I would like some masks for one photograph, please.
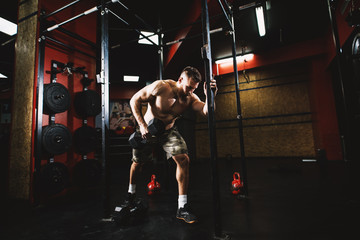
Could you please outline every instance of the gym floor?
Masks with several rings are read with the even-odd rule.
[[[354,239],[359,224],[360,206],[358,190],[358,181],[355,168],[343,162],[329,162],[321,164],[313,162],[304,162],[300,159],[292,158],[270,158],[258,159],[247,159],[247,166],[249,193],[247,199],[238,199],[229,192],[234,171],[240,170],[240,159],[220,160],[218,170],[220,179],[222,238],[237,239],[327,239]],[[143,175],[138,184],[137,195],[147,201],[150,207],[143,220],[128,226],[121,227],[112,222],[102,219],[103,213],[102,188],[100,187],[66,194],[35,207],[15,202],[9,202],[1,206],[1,239],[53,240],[76,239],[106,240],[111,239],[157,239],[188,240],[214,239],[214,226],[211,179],[211,166],[209,161],[192,162],[190,177],[189,202],[199,218],[199,223],[189,225],[175,218],[177,206],[177,187],[175,179],[175,166],[172,162],[147,165],[143,170]],[[114,161],[111,166],[112,184],[110,188],[112,209],[121,203],[127,190],[129,164],[119,161]],[[147,197],[146,187],[152,173],[156,173],[163,189],[157,196]]]

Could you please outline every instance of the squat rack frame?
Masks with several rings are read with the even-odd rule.
[[[100,72],[97,76],[97,80],[101,85],[101,99],[102,109],[101,116],[102,152],[101,156],[103,171],[103,180],[105,184],[104,201],[104,218],[110,218],[110,180],[107,171],[108,167],[106,161],[108,152],[107,148],[108,144],[109,114],[109,39],[108,16],[109,12],[113,14],[124,23],[129,26],[131,25],[107,8],[108,4],[117,2],[130,12],[146,26],[158,35],[159,44],[155,44],[149,37],[142,34],[141,31],[134,29],[144,38],[145,38],[153,44],[158,46],[159,60],[159,79],[162,79],[163,73],[163,47],[172,44],[186,40],[186,38],[177,40],[163,45],[161,26],[157,31],[118,0],[111,0],[109,1],[101,0],[101,5],[92,8],[82,13],[59,24],[56,24],[44,30],[39,40],[38,89],[38,93],[43,92],[44,57],[45,47],[45,39],[53,40],[45,35],[46,33],[56,29],[64,31],[61,26],[78,18],[100,10],[101,14],[100,67]],[[220,29],[210,30],[208,7],[207,0],[202,0],[202,33],[203,45],[201,53],[204,60],[206,87],[207,85],[208,107],[208,121],[210,141],[210,155],[212,166],[212,175],[213,195],[214,215],[215,237],[219,238],[223,237],[221,222],[219,185],[217,170],[217,158],[215,129],[214,100],[214,94],[211,89],[210,84],[212,77],[212,64],[210,34],[224,30]],[[226,0],[224,0],[226,11],[221,0],[218,0],[231,31],[232,39],[232,51],[235,80],[239,130],[241,153],[242,171],[245,193],[248,193],[246,170],[242,120],[239,90],[239,84],[236,54],[235,32],[233,14]],[[37,117],[37,136],[41,135],[42,122],[41,115],[43,111],[43,99],[42,94],[38,94]],[[81,1],[77,0],[43,17],[45,19]],[[75,34],[70,33],[65,31],[65,33],[94,47],[90,42]],[[38,154],[35,163],[35,171],[40,170],[40,158]],[[41,152],[41,143],[38,137],[36,149],[39,155]],[[71,46],[61,45],[71,48]]]

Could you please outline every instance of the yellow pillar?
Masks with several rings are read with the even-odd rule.
[[[12,111],[11,136],[10,145],[9,182],[9,197],[15,199],[30,200],[31,178],[31,154],[33,144],[32,139],[33,112],[34,94],[34,84],[36,80],[35,71],[36,62],[37,20],[36,14],[18,23],[18,31],[15,46],[15,66],[13,88]],[[38,5],[39,0],[29,0],[24,2],[19,6],[18,19],[21,19],[39,10]]]

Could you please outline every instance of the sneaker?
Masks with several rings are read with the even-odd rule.
[[[185,221],[185,222],[190,224],[193,223],[197,222],[197,218],[193,213],[192,214],[190,209],[188,205],[189,204],[185,204],[184,208],[179,208],[177,211],[176,217]]]
[[[123,202],[123,207],[131,207],[135,206],[135,200],[136,194],[127,193],[127,195],[125,197],[124,204]]]

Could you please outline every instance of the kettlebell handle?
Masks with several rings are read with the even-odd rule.
[[[153,174],[151,177],[151,181],[154,182],[155,182],[156,176]]]
[[[233,177],[235,179],[239,179],[240,181],[240,174],[238,172],[234,172]]]

